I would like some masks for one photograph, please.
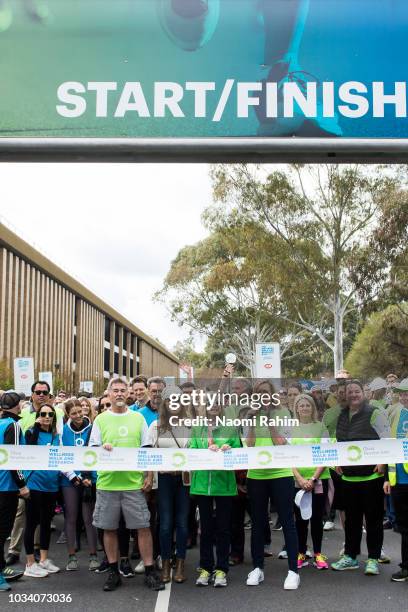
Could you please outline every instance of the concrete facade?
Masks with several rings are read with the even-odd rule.
[[[145,334],[138,328],[14,233],[0,222],[0,360],[6,360],[12,369],[14,358],[25,356],[34,357],[35,372],[52,371],[70,390],[77,390],[81,381],[93,380],[99,388],[112,373],[130,378],[138,374],[179,377],[179,363],[176,357],[157,341]]]

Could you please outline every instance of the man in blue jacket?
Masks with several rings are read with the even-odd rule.
[[[4,555],[4,545],[11,532],[15,518],[18,502],[18,497],[29,498],[29,490],[25,482],[22,472],[18,470],[0,470],[0,591],[6,591],[11,590],[8,582],[19,579],[23,574],[23,571],[6,567]],[[0,422],[0,445],[15,445],[24,444],[24,438],[19,423],[20,403],[21,397],[16,391],[10,391],[3,394],[0,401],[0,407],[2,411]]]

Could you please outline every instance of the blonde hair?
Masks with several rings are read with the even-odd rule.
[[[312,414],[311,416],[312,422],[317,422],[319,421],[317,408],[314,400],[313,397],[308,394],[303,393],[297,396],[296,397],[294,401],[293,412],[294,410],[294,415],[298,418],[299,418],[298,409],[298,405],[300,401],[305,400],[311,405],[312,409]]]

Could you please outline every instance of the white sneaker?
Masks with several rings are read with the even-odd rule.
[[[284,548],[283,550],[279,552],[278,557],[278,559],[288,559],[287,551]]]
[[[32,577],[37,578],[43,578],[48,576],[49,575],[48,571],[42,568],[39,564],[35,563],[31,564],[33,565],[26,565],[25,571],[24,572],[24,576]]]
[[[334,522],[330,521],[326,521],[323,527],[324,531],[329,531],[334,530],[335,524],[334,526]]]
[[[255,568],[255,569],[251,571],[248,575],[246,583],[249,586],[256,586],[260,584],[260,583],[264,581],[264,571],[259,568]]]
[[[298,589],[300,582],[300,578],[299,574],[289,570],[289,571],[284,583],[284,589],[287,590],[294,590]]]
[[[140,561],[136,566],[134,569],[135,573],[138,574],[143,574],[145,569],[144,563],[143,560],[140,560]]]
[[[310,550],[308,549],[307,549],[305,554],[306,558],[311,559],[313,558],[313,556]]]
[[[160,571],[163,569],[162,564],[162,559],[160,555],[158,555],[155,561],[156,569]]]
[[[55,565],[50,559],[46,559],[45,561],[39,562],[39,566],[43,569],[47,571],[49,573],[58,573],[61,569]]]

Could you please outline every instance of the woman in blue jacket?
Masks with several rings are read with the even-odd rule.
[[[58,572],[59,568],[48,558],[48,553],[51,531],[51,522],[54,512],[59,483],[60,471],[44,470],[25,471],[26,483],[30,490],[30,496],[26,502],[26,521],[24,538],[27,560],[24,576],[40,578],[45,577],[49,574]],[[33,427],[26,431],[25,440],[27,445],[52,446],[60,446],[60,436],[57,432],[57,421],[55,409],[51,404],[43,404]],[[34,556],[34,534],[38,525],[40,525],[40,562],[36,564]],[[81,481],[74,472],[64,473],[77,487]]]
[[[75,554],[77,521],[79,511],[81,510],[90,553],[89,570],[94,572],[99,566],[96,550],[97,542],[96,530],[92,524],[92,518],[95,499],[96,472],[91,472],[75,473],[82,482],[82,487],[75,486],[66,476],[62,476],[61,484],[65,508],[65,531],[67,540],[69,559],[65,570],[73,571],[78,569],[78,561]],[[88,445],[92,424],[89,418],[83,415],[83,410],[80,400],[76,399],[65,402],[65,409],[68,419],[63,429],[62,438],[63,446],[71,446],[80,447]]]

